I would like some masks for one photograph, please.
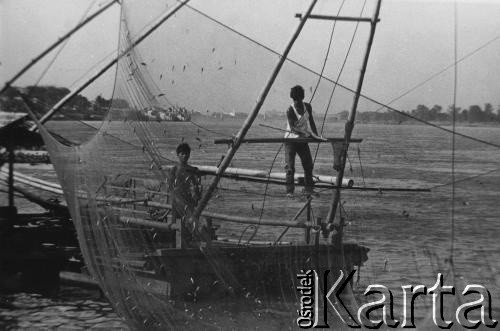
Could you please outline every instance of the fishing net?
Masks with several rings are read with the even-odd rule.
[[[368,140],[359,146],[351,143],[345,173],[360,190],[344,190],[333,223],[343,222],[343,228],[326,223],[334,193],[331,178],[316,182],[319,196],[300,195],[304,179],[297,178],[295,199],[287,198],[284,183],[284,152],[281,143],[242,144],[198,219],[192,218],[200,198],[214,180],[220,162],[232,145],[235,137],[259,99],[293,32],[300,25],[296,13],[304,14],[309,4],[298,1],[271,1],[268,11],[262,12],[262,1],[240,1],[236,7],[232,1],[192,1],[186,4],[175,1],[126,1],[122,1],[117,67],[113,97],[105,118],[80,145],[63,144],[45,128],[41,130],[68,204],[88,270],[119,314],[134,328],[272,328],[295,327],[301,302],[298,273],[315,269],[322,277],[324,270],[330,270],[326,287],[320,286],[321,294],[327,291],[342,270],[347,274],[355,269],[362,278],[353,277],[352,289],[360,291],[362,285],[394,282],[394,275],[413,275],[398,282],[434,285],[436,273],[463,267],[467,282],[485,279],[470,273],[466,256],[484,251],[467,252],[467,233],[480,224],[491,223],[496,215],[488,206],[482,214],[482,205],[490,206],[496,190],[457,186],[457,199],[462,199],[455,216],[461,225],[453,237],[463,249],[452,267],[446,261],[449,255],[449,192],[442,174],[448,172],[450,159],[443,159],[443,141],[449,141],[450,134],[428,127],[430,138],[400,140],[400,136],[419,136],[421,127],[402,127],[392,134],[377,126],[355,127],[353,137]],[[312,106],[318,129],[325,137],[344,137],[344,123],[355,92],[345,86],[356,86],[371,25],[309,19],[263,101],[259,116],[246,136],[254,138],[283,138],[286,125],[285,112],[291,102],[289,91],[293,85],[302,85]],[[375,9],[375,2],[352,1],[344,2],[319,1],[314,14],[370,17]],[[332,145],[310,143],[315,175],[336,176]],[[336,300],[327,306],[330,326],[344,326],[349,317]],[[190,168],[178,165],[176,147],[182,143],[190,144]],[[466,152],[468,140],[462,139],[463,164],[485,158],[492,163],[485,149],[472,156]],[[381,188],[402,186],[413,188],[435,186],[433,193],[395,192]],[[360,292],[353,296],[349,285],[343,303],[356,308],[364,300]],[[367,98],[360,99],[359,109],[372,110],[380,105]],[[165,21],[138,44],[141,35],[160,20]],[[424,239],[427,231],[443,231],[436,237],[448,240]],[[72,133],[68,126],[57,132],[71,140]],[[482,247],[487,250],[495,239],[489,238]],[[483,222],[467,223],[472,218],[482,218]],[[418,313],[420,318],[428,316],[425,308]],[[486,267],[493,271],[499,267],[490,263]],[[297,174],[301,172],[300,160],[296,161]],[[339,234],[343,234],[342,246],[338,245]],[[225,143],[215,144],[214,139],[224,139]]]

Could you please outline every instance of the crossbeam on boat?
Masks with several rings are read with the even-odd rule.
[[[394,187],[371,187],[363,186],[343,185],[341,188],[344,190],[372,191],[379,192],[431,192],[431,189],[427,188],[416,188]],[[286,182],[283,180],[268,178],[259,178],[250,176],[246,176],[229,174],[224,174],[223,177],[228,178],[239,181],[254,182],[279,185],[285,186]],[[335,189],[336,185],[334,184],[318,182],[315,182],[314,187],[324,189]],[[296,183],[299,187],[301,185]]]
[[[242,143],[288,143],[286,142],[295,143],[310,143],[331,142],[343,142],[345,138],[326,138],[326,141],[319,140],[312,138],[248,138],[242,140]],[[213,144],[229,144],[233,143],[233,139],[215,139]],[[354,138],[349,141],[352,143],[361,143],[363,139]]]
[[[313,14],[308,16],[308,19],[316,19],[329,20],[342,21],[363,22],[367,22],[372,23],[373,19],[369,17],[356,17],[338,16],[318,15],[313,15]],[[299,13],[298,12],[295,16],[295,17],[301,19],[303,15]],[[381,21],[378,18],[376,22],[377,22]]]
[[[180,230],[180,226],[176,224],[160,222],[156,221],[143,219],[132,217],[131,217],[122,216],[117,219],[122,223],[153,228],[170,231],[175,230]]]
[[[282,226],[298,228],[307,228],[317,226],[313,222],[301,221],[279,221],[266,219],[262,218],[252,217],[245,217],[205,211],[201,213],[203,217],[217,220],[237,223],[252,224],[264,225],[273,226]],[[172,209],[172,206],[170,204],[166,204],[148,201],[147,206],[166,209]],[[154,220],[149,222],[155,222]],[[161,223],[160,221],[155,223]]]

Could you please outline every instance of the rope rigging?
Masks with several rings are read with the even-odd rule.
[[[431,126],[449,133],[458,135],[493,147],[500,148],[500,145],[450,130],[421,119],[389,106],[393,102],[410,92],[409,90],[408,92],[386,104],[376,100],[363,94],[360,95],[367,100],[373,102],[381,107],[400,114],[427,125]],[[274,54],[279,56],[280,53],[242,33],[217,20],[197,9],[191,6],[186,4],[186,7],[229,30]],[[500,39],[500,34],[479,47],[458,60],[457,63],[461,62],[499,39]],[[291,59],[286,60],[309,72],[318,76],[322,76],[321,74]],[[339,86],[346,90],[354,93],[354,90],[336,81],[325,76],[322,77],[329,82]],[[452,67],[453,65],[450,66],[435,74],[430,78],[414,87],[412,90],[425,84],[426,82]],[[142,29],[145,30],[146,26]]]
[[[349,55],[351,51],[360,22],[359,21],[355,23],[355,28],[352,35],[347,52],[345,56],[341,67],[336,79],[329,97],[328,103],[323,116],[321,129],[320,132],[320,137],[323,133],[327,115],[330,108],[331,103],[333,99],[333,96],[336,90],[336,88],[339,84],[337,83],[340,79],[345,67]],[[320,145],[317,144],[314,158],[312,163],[314,163],[317,157],[319,150]],[[358,17],[362,17],[363,12],[366,5],[366,0],[365,0]]]
[[[500,147],[500,145],[490,143],[486,141],[455,132],[453,130],[449,130],[417,118],[405,113],[401,113],[401,114],[422,122],[429,125],[443,130],[452,133],[456,134],[465,138],[469,138],[478,142],[486,144],[492,146],[496,147]],[[467,55],[456,61],[457,64],[462,61],[471,56],[477,52],[500,38],[499,36],[489,41],[477,49],[467,54]],[[192,124],[199,127],[204,130],[222,135],[224,134],[209,129],[202,126],[192,121]],[[118,137],[108,134],[109,135],[126,143],[134,147],[140,149],[144,147],[138,146],[126,141],[125,141]],[[323,77],[327,80],[334,82],[335,86],[339,85],[344,88],[346,88],[334,81],[327,78],[329,77]],[[160,157],[171,162],[175,162],[166,157],[162,156]],[[95,128],[80,120],[78,121],[90,127]],[[269,48],[262,45],[261,46],[267,49],[272,52],[275,52]],[[438,187],[446,185],[450,185],[450,183],[447,184],[437,185],[434,187]],[[398,112],[396,109],[389,107],[388,108],[393,111]],[[320,72],[317,76],[322,77]],[[434,77],[440,73],[433,75]],[[380,104],[374,100],[370,100]],[[244,36],[245,38],[249,39],[248,37]],[[231,30],[233,29],[227,27]],[[467,179],[463,179],[462,181]]]
[[[309,102],[310,104],[313,100],[320,83],[323,76],[323,74],[330,52],[337,22],[336,19],[333,23],[331,32],[330,34],[328,46],[319,76],[315,87],[313,91]],[[337,10],[336,16],[340,16],[340,14],[345,3],[345,0],[343,0],[339,7],[338,12]]]
[[[337,21],[334,21],[330,35],[327,49],[320,73],[315,87],[310,99],[310,103],[313,100],[322,78],[323,74],[330,52],[332,44]],[[264,196],[261,207],[259,219],[262,219],[263,211],[264,211],[267,192],[269,183],[269,178],[265,187]],[[270,173],[274,166],[276,159],[284,145],[285,144],[281,144],[278,149],[271,163],[268,173]],[[339,16],[346,0],[343,0],[337,12]],[[254,237],[258,230],[258,226],[254,228],[254,232],[250,238],[249,238],[248,242]],[[275,241],[277,241],[286,233],[286,229],[279,238]],[[312,163],[314,164],[316,157],[316,155]]]
[[[451,233],[449,258],[450,268],[452,271],[453,283],[455,283],[454,261],[455,239],[455,200],[456,196],[455,181],[455,150],[456,146],[455,135],[452,135],[451,158],[451,175],[452,181],[451,204]],[[455,132],[456,118],[456,106],[457,94],[458,72],[457,68],[458,30],[458,9],[457,0],[454,3],[454,41],[453,39],[454,47],[454,59],[455,63],[454,68],[453,95],[452,131]]]
[[[53,65],[60,54],[64,49],[72,37],[70,36],[66,39],[65,39],[63,43],[59,48],[54,56],[35,82],[34,86],[38,86],[39,83],[51,67]],[[77,25],[79,25],[83,23],[93,5],[95,4],[96,0],[94,0],[87,8],[82,16],[79,21]]]
[[[418,118],[402,111],[396,109],[385,103],[375,100],[375,99],[361,93],[361,97],[382,107],[400,114],[425,124],[447,132],[453,134],[485,144],[493,147],[500,148],[499,144],[492,143],[487,141],[447,129],[443,127]],[[280,53],[254,39],[236,30],[203,12],[187,4],[186,7],[201,15],[234,33],[272,53],[281,57]],[[292,59],[288,58],[286,60],[295,65],[315,75],[320,76],[320,73]],[[342,88],[350,92],[354,93],[356,91],[326,76],[322,76],[325,80]],[[462,59],[464,59],[497,40],[500,39],[500,36],[498,36],[476,50],[470,53]]]
[[[19,71],[16,75],[6,82],[0,91],[0,95],[4,92],[20,77],[34,65],[37,63],[54,49],[68,38],[70,37],[81,28],[105,11],[115,3],[119,3],[119,0],[112,0],[84,20],[83,20],[54,43],[45,50]]]
[[[498,35],[465,55],[459,59],[455,61],[441,70],[433,74],[429,77],[421,82],[415,85],[408,90],[402,94],[386,103],[388,105],[389,105],[399,100],[425,84],[430,81],[439,76],[450,69],[454,68],[458,64],[485,48],[494,42],[500,39],[500,35]],[[378,111],[377,112],[387,107],[385,106],[381,106],[374,111]]]

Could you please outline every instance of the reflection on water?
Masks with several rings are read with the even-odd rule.
[[[129,330],[126,325],[114,312],[109,303],[107,303],[105,298],[100,295],[99,291],[72,287],[68,287],[62,286],[57,297],[44,297],[38,294],[21,293],[8,295],[0,295],[0,329],[4,330],[17,329],[50,329],[59,328],[67,330],[76,329],[87,329],[92,328]]]

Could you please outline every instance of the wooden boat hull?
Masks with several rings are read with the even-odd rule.
[[[367,259],[368,248],[352,243],[344,243],[344,254],[337,248],[332,245],[300,245],[256,246],[223,244],[215,244],[209,248],[163,249],[147,256],[145,268],[154,269],[154,279],[165,281],[165,295],[173,299],[193,301],[220,298],[231,294],[257,297],[270,300],[283,299],[291,299],[296,300],[297,290],[297,274],[304,270],[314,269],[320,274],[329,269],[332,275],[336,275],[341,269],[345,257],[345,269],[350,270],[356,266],[361,266]]]

